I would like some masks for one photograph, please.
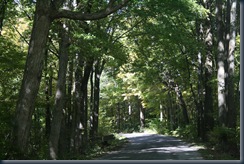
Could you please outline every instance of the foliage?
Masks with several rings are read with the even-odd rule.
[[[240,132],[237,128],[237,130],[225,127],[215,127],[211,133],[209,135],[209,144],[213,146],[218,150],[224,151],[224,152],[228,151],[233,153],[237,153],[240,152]],[[235,152],[232,152],[233,151]]]
[[[148,128],[152,130],[153,131],[155,131],[159,134],[163,134],[168,135],[169,133],[169,131],[165,122],[161,122],[160,120],[156,119],[152,119],[148,124]]]
[[[172,135],[186,139],[190,141],[197,141],[197,135],[196,126],[192,125],[188,125],[184,127],[179,127],[174,131],[170,132],[172,133]]]
[[[209,134],[209,142],[207,143],[205,143],[205,149],[200,150],[200,152],[206,160],[240,160],[240,128],[237,128],[236,130],[224,127],[215,127]]]
[[[115,132],[115,128],[113,119],[110,117],[104,115],[104,113],[100,112],[99,115],[99,120],[102,120],[99,123],[98,136],[104,136]]]
[[[98,115],[99,119],[98,132],[96,137],[123,132],[127,133],[148,131],[168,135],[172,135],[195,141],[204,141],[217,151],[223,151],[230,156],[235,156],[240,150],[240,108],[239,104],[240,94],[239,88],[240,76],[240,34],[236,39],[234,87],[235,91],[235,102],[237,110],[237,129],[231,129],[224,127],[215,127],[218,120],[218,103],[216,82],[217,54],[216,16],[210,11],[216,4],[208,1],[210,7],[202,1],[190,0],[138,0],[130,1],[128,6],[101,20],[87,21],[79,21],[63,19],[55,20],[51,27],[48,38],[47,51],[41,83],[35,105],[35,111],[32,117],[32,124],[27,155],[29,159],[48,159],[49,153],[47,119],[53,120],[53,112],[58,74],[59,52],[60,37],[58,33],[59,28],[57,24],[66,22],[70,44],[68,57],[69,63],[66,81],[66,87],[67,95],[65,101],[63,129],[67,130],[69,134],[62,134],[64,139],[68,137],[63,155],[60,159],[91,159],[108,150],[116,149],[126,142],[117,139],[108,147],[101,145],[100,141],[89,142],[90,132],[89,119],[95,105],[100,103]],[[9,3],[4,21],[4,26],[0,36],[0,119],[0,148],[0,159],[7,159],[18,158],[11,149],[11,132],[15,114],[15,107],[18,97],[26,56],[36,1],[17,0]],[[87,117],[76,105],[77,98],[81,95],[75,93],[77,84],[82,83],[86,67],[90,61],[94,62],[89,73],[89,81],[87,85],[88,103],[80,99],[87,107]],[[65,4],[77,11],[81,8],[82,12],[95,12],[107,5],[108,1],[84,1]],[[95,66],[97,61],[104,61],[105,65],[100,78],[100,99],[93,103],[95,76]],[[79,131],[82,120],[88,124],[86,131],[88,132],[87,142],[80,145],[75,153],[74,138],[82,138],[84,134],[75,136],[75,131]],[[183,102],[184,100],[186,111],[189,117],[189,124],[183,126]],[[212,32],[213,43],[210,47],[206,42],[208,30]],[[206,119],[210,116],[213,120],[214,129],[207,127],[209,123]],[[203,113],[209,109],[204,107],[210,103],[213,107],[213,113]],[[208,68],[212,72],[211,77],[206,77]],[[77,69],[81,72],[81,79],[77,79]],[[144,114],[145,118],[141,119],[141,109],[145,110]],[[142,119],[146,122],[145,127],[141,127]],[[211,96],[212,103],[205,101]],[[207,90],[208,85],[211,89],[211,95]],[[207,62],[212,63],[207,67]],[[81,63],[77,62],[80,57]]]
[[[1,59],[0,68],[0,77],[1,75],[0,84],[0,129],[1,127],[0,136],[1,140],[0,143],[0,147],[2,147],[1,151],[0,152],[0,157],[1,159],[5,159],[9,157],[10,155],[10,148],[11,144],[10,141],[13,122],[13,118],[15,114],[14,110],[16,101],[17,101],[18,95],[18,91],[20,84],[20,80],[24,63],[24,59],[25,59],[23,51],[22,51],[20,46],[15,43],[14,41],[10,40],[4,36],[0,36],[0,61]]]

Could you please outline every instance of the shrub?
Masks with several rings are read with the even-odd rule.
[[[169,130],[168,131],[167,126],[165,122],[161,122],[160,120],[156,119],[152,119],[148,124],[148,128],[154,131],[155,131],[160,134],[168,134]]]
[[[215,127],[212,132],[209,133],[209,141],[210,145],[214,147],[218,150],[225,151],[225,152],[229,152],[232,154],[238,154],[240,150],[240,132],[239,130],[223,127]]]
[[[196,127],[193,125],[187,125],[184,127],[179,127],[174,131],[172,131],[172,135],[179,137],[180,137],[184,138],[188,140],[195,140],[197,138],[197,134]]]

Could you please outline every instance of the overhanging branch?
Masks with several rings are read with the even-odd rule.
[[[131,0],[124,0],[119,4],[115,6],[110,5],[114,3],[114,0],[111,0],[108,5],[107,8],[94,13],[84,13],[80,11],[73,11],[62,9],[61,9],[57,11],[56,10],[51,14],[53,19],[65,18],[69,19],[78,20],[96,20],[104,18],[109,15],[115,12],[123,7],[127,5],[127,3]]]

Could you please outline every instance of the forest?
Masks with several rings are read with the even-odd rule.
[[[0,0],[0,148],[0,159],[5,160],[24,159],[28,160],[61,159],[91,159],[89,155],[107,148],[100,140],[104,136],[121,133],[143,132],[147,130],[152,130],[160,134],[170,135],[182,138],[205,145],[214,159],[240,159],[240,0],[234,0],[61,0]]]

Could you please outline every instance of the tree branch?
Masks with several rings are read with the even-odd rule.
[[[127,3],[131,0],[124,0],[119,4],[115,6],[112,6],[110,5],[114,3],[114,0],[111,0],[108,5],[107,8],[94,13],[83,13],[80,11],[73,11],[62,9],[61,9],[58,11],[54,10],[51,15],[51,16],[53,19],[66,18],[76,20],[96,20],[104,18],[109,15],[115,12],[123,7],[127,5]]]
[[[13,27],[15,30],[24,41],[29,47],[29,42],[19,31],[14,25]]]
[[[125,35],[131,31],[141,23],[143,22],[143,20],[139,20],[141,21],[136,22],[133,26],[123,33],[116,37],[113,41],[114,42],[116,42],[120,39]]]

